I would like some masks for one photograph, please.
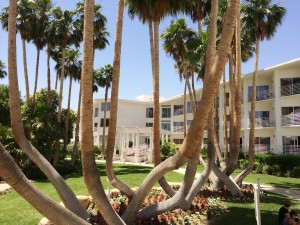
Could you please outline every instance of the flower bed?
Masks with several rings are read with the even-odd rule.
[[[253,189],[251,185],[242,188],[242,192],[246,196],[242,198],[233,198],[228,190],[225,189],[220,191],[212,191],[205,188],[200,191],[194,199],[191,206],[189,210],[185,211],[181,209],[176,209],[172,211],[164,213],[147,220],[138,220],[134,223],[137,225],[145,225],[156,224],[160,225],[171,224],[206,224],[207,220],[214,220],[222,215],[227,212],[222,202],[223,200],[226,201],[236,200],[247,201],[253,202]],[[161,189],[152,189],[152,190],[145,199],[142,208],[146,207],[153,204],[167,200],[170,197],[164,193]],[[112,206],[117,213],[122,216],[126,209],[130,201],[126,196],[120,195],[116,196],[111,199]],[[93,203],[88,207],[88,212],[92,215],[91,224],[96,225],[102,225],[106,224],[96,207]],[[180,187],[175,185],[174,189],[178,189]]]

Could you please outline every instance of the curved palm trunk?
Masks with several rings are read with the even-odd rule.
[[[47,51],[47,103],[48,107],[50,107],[51,101],[51,80],[50,65],[50,47],[48,44]]]
[[[155,49],[154,36],[158,31],[156,33],[154,32],[153,34],[153,24],[155,24],[151,21],[148,22],[149,30],[149,37],[150,45],[151,63],[152,69],[153,87],[153,92],[154,90],[154,78],[156,73],[157,75],[157,71],[155,70],[160,69],[154,65],[156,64],[155,57]],[[161,177],[158,182],[163,189],[169,196],[173,196],[175,193],[174,189],[168,184],[165,178],[166,177]],[[156,130],[158,126],[158,130],[159,128],[159,124],[156,126],[155,124],[155,129],[154,128],[152,129]],[[160,144],[159,146],[159,163],[160,161]],[[153,143],[157,142],[157,140],[154,141],[154,135],[153,137]],[[160,138],[160,134],[158,134],[158,139]],[[158,114],[155,114],[154,119],[155,117]],[[154,29],[156,29],[158,30],[158,27]],[[159,75],[159,70],[158,72],[158,77]],[[152,157],[153,159],[154,161],[154,157]],[[160,43],[156,44],[159,45],[159,44]],[[153,145],[152,145],[153,147],[155,146]],[[153,154],[155,153],[153,152],[152,152]]]
[[[25,79],[26,93],[26,104],[28,105],[30,100],[30,96],[29,85],[28,77],[27,62],[26,45],[25,39],[23,37],[22,40],[22,44],[23,54],[23,58],[24,74]]]
[[[55,188],[59,196],[67,208],[79,216],[85,219],[89,217],[89,216],[85,210],[80,204],[72,191],[62,178],[55,170],[48,161],[49,160],[45,159],[35,147],[29,143],[25,136],[24,131],[21,112],[18,80],[17,76],[16,55],[16,1],[12,0],[10,3],[10,10],[8,32],[8,61],[9,97],[10,105],[11,125],[14,135],[15,139],[17,143],[25,154],[39,167],[48,178]]]
[[[247,167],[235,178],[238,183],[241,183],[244,178],[252,171],[254,165],[255,143],[255,113],[256,93],[256,82],[258,65],[259,53],[260,43],[260,39],[259,35],[256,39],[256,52],[254,70],[253,76],[252,93],[251,105],[250,120],[250,124],[249,143],[249,161]]]
[[[57,72],[56,74],[55,87],[55,91],[57,91],[58,82],[59,76],[59,74]]]
[[[39,69],[39,64],[40,54],[40,50],[37,46],[37,52],[36,67],[35,82],[33,96],[33,102],[35,103],[36,92],[37,88],[38,77]]]
[[[194,102],[197,109],[197,100],[196,96],[195,81],[195,77],[193,73],[192,74],[192,88],[194,100]]]
[[[206,121],[213,102],[213,98],[216,94],[220,79],[223,73],[226,60],[227,53],[229,49],[235,27],[235,23],[239,2],[238,0],[231,0],[228,4],[222,35],[218,49],[217,55],[214,60],[212,68],[209,72],[210,82],[207,83],[203,88],[202,98],[199,105],[205,105],[209,107],[201,107],[197,110],[194,118],[189,130],[189,132],[179,150],[175,155],[169,158],[158,165],[151,171],[141,185],[135,196],[131,201],[126,211],[122,217],[127,224],[132,224],[147,194],[151,189],[157,180],[162,177],[166,173],[183,165],[185,162],[190,161],[199,153],[199,147],[201,144],[203,137],[205,121]]]
[[[186,77],[186,85],[188,89],[190,101],[191,103],[193,116],[194,116],[196,111],[196,107],[193,94],[189,80],[190,79]]]
[[[228,156],[228,135],[227,128],[228,130],[227,123],[227,114],[226,97],[226,89],[225,82],[226,82],[225,78],[225,74],[224,72],[223,79],[223,103],[224,119],[224,161],[227,162]]]
[[[65,124],[65,129],[64,146],[64,151],[66,151],[68,139],[68,132],[69,134],[68,130],[69,126],[70,108],[71,95],[72,89],[72,74],[70,74],[70,82],[69,86],[68,101],[68,105]]]
[[[115,144],[116,130],[117,121],[118,101],[119,82],[120,76],[120,62],[121,56],[122,34],[123,24],[124,4],[124,0],[118,0],[118,10],[116,26],[116,31],[115,48],[113,66],[113,74],[111,94],[110,120],[108,132],[107,148],[106,155],[106,172],[111,185],[120,190],[127,196],[131,198],[134,196],[134,192],[125,184],[117,178],[114,172],[113,167],[113,157]]]
[[[61,120],[62,106],[62,102],[63,88],[65,73],[65,59],[66,47],[62,48],[62,65],[60,81],[60,89],[58,105],[58,111],[57,120],[60,125]],[[58,138],[55,143],[54,156],[53,161],[53,165],[57,165],[59,161],[59,153],[60,145],[60,141]]]
[[[106,129],[106,120],[107,106],[108,90],[108,86],[106,86],[105,91],[105,103],[104,114],[103,125],[102,140],[102,156],[105,157],[106,153],[105,137],[107,136],[105,135]]]
[[[82,96],[81,119],[81,148],[82,164],[84,180],[87,188],[105,221],[109,224],[115,224],[117,225],[124,224],[120,218],[113,209],[107,197],[100,179],[95,160],[94,155],[93,121],[93,96],[92,87],[93,83],[92,79],[93,67],[93,47],[94,7],[94,0],[85,0],[84,13],[85,11],[84,22],[83,51],[82,80]]]
[[[75,224],[88,225],[89,223],[79,217],[47,196],[34,186],[31,181],[26,178],[26,177],[17,165],[14,160],[5,149],[3,145],[0,142],[0,174],[11,187],[28,202],[40,213],[45,216],[53,222],[58,225],[69,224]]]
[[[80,82],[80,88],[78,100],[78,105],[76,121],[75,134],[75,139],[72,153],[71,158],[71,165],[75,166],[75,161],[78,153],[78,149],[79,135],[79,131],[80,117],[81,101],[81,89],[82,91],[81,84],[81,80]]]

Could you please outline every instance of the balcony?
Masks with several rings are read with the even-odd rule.
[[[262,91],[257,91],[256,94],[256,101],[261,101],[270,99],[274,98],[274,94],[272,93],[268,90],[260,90]],[[248,102],[251,102],[252,96],[253,95],[248,95]]]
[[[274,127],[275,125],[276,124],[272,121],[271,121],[269,117],[263,117],[261,118],[255,118],[255,126],[256,128],[269,127]],[[249,125],[250,127],[250,124]]]
[[[281,96],[287,96],[300,94],[300,83],[292,83],[294,84],[285,85],[281,86]]]
[[[281,125],[283,126],[287,126],[300,125],[300,114],[291,114],[287,115],[283,115],[281,119]]]
[[[270,144],[255,144],[255,149],[254,149],[256,153],[269,153],[271,152],[271,148]]]
[[[298,145],[284,145],[283,144],[282,149],[283,154],[300,154],[300,146]]]

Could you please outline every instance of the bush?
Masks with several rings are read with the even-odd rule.
[[[290,171],[290,175],[291,177],[300,178],[300,167],[295,167]]]
[[[161,147],[161,156],[162,160],[164,160],[173,155],[174,155],[179,148],[179,146],[178,146],[173,142],[168,142],[164,143]]]

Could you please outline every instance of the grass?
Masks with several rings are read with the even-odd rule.
[[[28,225],[38,224],[38,222],[43,216],[37,212],[34,208],[16,193],[17,192],[12,191],[11,193],[4,195],[0,196],[0,225],[15,225],[17,224]],[[115,164],[114,167],[117,177],[131,187],[137,187],[141,184],[145,177],[149,174],[153,167],[136,166],[124,164]],[[88,192],[84,184],[81,171],[72,173],[68,176],[64,177],[69,186],[70,186],[76,195],[88,195]],[[51,184],[46,180],[37,180],[33,182],[37,187],[49,196],[58,202],[60,201],[58,196],[55,190]],[[101,180],[105,189],[109,188],[107,183],[105,169],[103,164],[98,164],[98,170],[100,174]],[[175,172],[170,172],[165,176],[168,181],[177,182],[182,181],[183,175]]]
[[[248,225],[252,225],[256,224],[255,215],[254,203],[247,203],[247,204],[239,202],[224,202],[230,212],[211,224],[216,225],[241,225],[239,224]],[[266,225],[271,225],[278,224],[278,210],[282,205],[286,197],[275,194],[268,193],[261,201],[261,224]],[[292,201],[292,205],[291,208],[299,212],[300,206],[299,201]]]
[[[251,173],[244,179],[244,182],[253,183],[257,183],[257,178],[260,178],[260,182],[262,185],[266,185],[275,187],[291,189],[300,191],[300,185],[299,178],[281,177],[274,176],[265,174],[261,174]],[[234,177],[240,173],[241,171],[240,169],[236,169],[232,175]],[[197,172],[200,173],[203,171],[203,166],[201,165],[197,167]]]

